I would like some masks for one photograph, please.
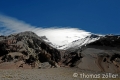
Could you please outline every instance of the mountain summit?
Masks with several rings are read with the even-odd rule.
[[[64,43],[62,45],[56,44],[53,43],[55,42],[50,42],[50,40],[48,39],[43,39],[43,40],[53,47],[59,49],[65,50],[71,48],[76,48],[80,47],[84,45],[86,45],[90,43],[100,39],[100,38],[104,36],[104,35],[91,34],[87,34],[88,35],[85,34],[84,38],[80,36],[82,35],[78,36],[75,36],[72,38],[77,37],[76,39],[69,40],[72,39],[68,37],[69,39],[66,38],[66,40],[62,41]],[[70,42],[71,41],[73,42]]]

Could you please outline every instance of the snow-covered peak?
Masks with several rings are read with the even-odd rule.
[[[87,36],[91,35],[91,33],[86,31],[75,28],[52,28],[54,29],[51,28],[43,30],[35,33],[40,36],[42,36],[44,35],[44,37],[45,35],[48,40],[44,39],[44,41],[48,42],[46,43],[52,43],[50,45],[56,48],[61,48],[65,46],[63,45],[67,45],[76,40],[84,38]]]
[[[65,50],[71,48],[76,48],[80,47],[84,45],[85,46],[90,43],[100,39],[102,36],[103,35],[98,35],[92,34],[84,38],[76,40],[71,43],[65,46],[67,47],[64,48]]]
[[[72,42],[75,40],[83,38],[91,34],[91,33],[86,31],[73,28],[69,28],[63,29],[65,28],[60,28],[58,29],[47,29],[49,30],[45,29],[47,30],[43,32],[40,33],[42,34],[37,34],[40,36],[45,35],[52,44],[55,44],[60,46],[71,43]]]
[[[80,46],[85,45],[95,41],[99,39],[100,39],[101,35],[102,36],[104,35],[89,34],[84,34],[81,36],[82,35],[76,36],[71,36],[73,37],[66,36],[66,39],[62,39],[64,40],[60,39],[62,44],[56,44],[53,42],[49,40],[46,41],[47,40],[45,40],[48,44],[49,42],[49,45],[54,46],[52,47],[59,49],[63,49],[65,50],[71,48],[75,47],[73,48],[78,47],[82,47]],[[83,37],[83,35],[84,35],[84,36]]]

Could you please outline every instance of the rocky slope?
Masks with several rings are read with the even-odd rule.
[[[81,69],[90,70],[96,71],[111,72],[120,72],[120,35],[107,35],[103,37],[101,37],[97,40],[86,45],[81,46],[80,48],[76,48],[72,49],[71,48],[66,50],[62,60],[64,64],[72,67],[76,67],[75,66]]]
[[[43,66],[43,65],[47,67],[45,68],[52,67],[50,66],[58,67],[58,65],[57,65],[61,58],[60,52],[56,49],[52,47],[47,44],[39,37],[34,33],[32,32],[26,31],[28,32],[22,32],[18,34],[8,35],[10,36],[0,36],[0,68],[42,68]]]

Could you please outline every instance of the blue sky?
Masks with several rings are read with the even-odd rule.
[[[0,14],[15,18],[31,25],[34,26],[45,28],[53,27],[55,26],[64,28],[65,27],[77,28],[90,32],[94,33],[107,34],[113,33],[114,34],[120,34],[120,0],[0,0]]]

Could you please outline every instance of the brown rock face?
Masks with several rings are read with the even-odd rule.
[[[38,68],[41,63],[47,62],[52,66],[57,67],[56,64],[61,60],[61,56],[59,51],[56,49],[48,45],[39,37],[38,37],[35,33],[31,32],[26,31],[28,32],[23,32],[18,34],[6,36],[1,36],[0,39],[0,68],[6,68],[4,67],[8,68],[11,65],[7,65],[5,64],[10,64],[14,66],[14,68]]]

